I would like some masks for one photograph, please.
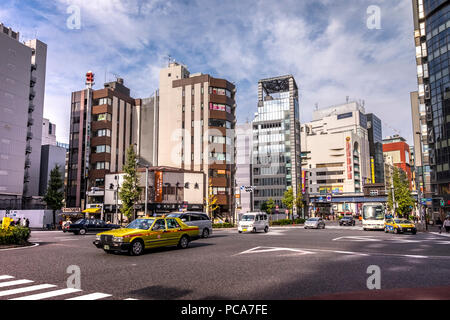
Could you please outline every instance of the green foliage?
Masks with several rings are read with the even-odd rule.
[[[263,202],[262,201],[260,208],[261,212],[267,212],[268,208],[267,203],[267,201]]]
[[[415,204],[415,201],[411,194],[409,181],[405,172],[401,169],[395,167],[393,174],[393,179],[395,202],[395,214],[402,217],[407,217],[411,211]],[[390,188],[388,198],[388,207],[391,212],[394,208],[394,201],[392,191]]]
[[[273,199],[271,197],[267,202],[266,204],[267,208],[266,213],[268,214],[272,214],[274,209],[276,206],[276,205]]]
[[[295,201],[292,187],[290,187],[285,193],[283,198],[282,201],[283,205],[290,211],[291,213],[294,206],[294,201]]]
[[[0,245],[25,245],[27,244],[31,234],[31,232],[29,228],[25,228],[17,226],[13,226],[15,227],[10,227],[6,229],[0,229]]]
[[[294,221],[289,219],[274,221],[273,220],[270,224],[273,226],[283,226],[296,224],[304,224],[306,220],[301,218],[299,219],[295,219]]]
[[[141,188],[139,186],[139,175],[136,168],[137,160],[137,156],[134,150],[134,146],[130,144],[130,146],[127,150],[127,155],[126,162],[123,168],[125,174],[123,183],[119,192],[119,197],[122,202],[122,206],[121,211],[130,221],[132,217],[134,210],[134,206],[139,200],[141,192]]]
[[[47,190],[43,200],[44,200],[49,208],[53,210],[60,210],[64,205],[64,190],[63,192],[64,182],[62,176],[60,172],[60,168],[57,164],[51,172]]]
[[[235,226],[233,224],[229,223],[224,223],[222,224],[213,224],[213,228],[215,229],[219,229],[234,228]]]

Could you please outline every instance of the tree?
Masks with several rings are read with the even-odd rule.
[[[134,146],[130,144],[130,146],[127,150],[126,162],[123,168],[125,173],[123,183],[119,192],[119,197],[122,202],[122,206],[121,211],[129,220],[132,218],[134,210],[134,205],[139,201],[141,192],[141,188],[139,186],[139,175],[137,171],[137,156],[134,150]]]
[[[263,201],[265,202],[262,202],[260,208],[261,212],[267,212],[268,208],[267,201]]]
[[[303,212],[303,209],[305,205],[304,201],[303,194],[300,190],[297,195],[296,201],[296,205],[298,213]]]
[[[62,209],[64,205],[64,192],[63,190],[64,184],[61,172],[60,171],[60,166],[56,165],[54,169],[50,173],[50,179],[48,183],[48,187],[45,195],[43,199],[47,205],[53,212],[53,226],[56,226],[56,211]]]
[[[284,196],[282,200],[283,205],[288,209],[290,213],[291,213],[294,206],[294,201],[295,201],[292,187],[290,187],[284,194]]]
[[[266,212],[271,215],[272,213],[273,215],[273,210],[276,206],[276,205],[273,199],[271,198],[267,201],[266,205],[267,207]]]
[[[394,211],[394,197],[395,199],[395,210],[394,214],[396,214],[402,217],[408,217],[408,216],[415,204],[414,198],[412,197],[410,189],[410,184],[407,177],[406,173],[401,169],[394,167],[393,175],[393,179],[394,195],[392,192],[392,187],[389,191],[388,200],[388,208],[392,211]]]

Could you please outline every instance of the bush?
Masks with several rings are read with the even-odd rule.
[[[296,224],[304,224],[306,220],[301,218],[299,219],[295,219],[294,223],[292,220],[288,219],[283,220],[273,221],[271,223],[272,226],[283,226]]]
[[[213,228],[218,229],[230,228],[234,228],[234,225],[230,223],[225,223],[221,224],[213,224]]]
[[[16,226],[17,227],[10,227],[6,229],[0,229],[0,245],[25,245],[27,244],[30,237],[31,233],[30,229]]]

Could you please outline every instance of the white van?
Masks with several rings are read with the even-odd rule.
[[[246,232],[251,232],[255,233],[260,231],[264,231],[266,234],[269,230],[269,222],[268,215],[264,213],[247,213],[242,216],[242,217],[239,223],[238,229],[239,233]]]

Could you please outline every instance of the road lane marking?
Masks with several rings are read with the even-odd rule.
[[[5,275],[1,275],[0,277],[0,281],[1,280],[13,279],[14,277],[13,276]]]
[[[0,291],[0,297],[22,293],[40,290],[49,288],[53,288],[57,286],[55,285],[48,284],[45,284],[41,285],[37,285],[23,288],[13,289],[2,291]]]
[[[79,292],[82,290],[70,288],[65,288],[67,289],[62,289],[43,293],[39,294],[31,295],[13,299],[9,299],[12,300],[41,300],[49,298],[56,297],[73,293]]]
[[[282,251],[286,251],[304,254],[312,254],[314,253],[309,251],[298,249],[287,248],[271,247],[257,247],[245,251],[238,254],[236,255],[252,254],[259,253],[278,252]]]
[[[0,288],[4,287],[15,286],[23,284],[33,283],[34,281],[23,279],[25,280],[17,280],[5,282],[1,282],[0,284]]]
[[[99,293],[91,293],[93,294],[89,294],[73,298],[67,299],[65,300],[70,300],[77,301],[77,300],[81,301],[96,300],[113,296],[109,294]]]

